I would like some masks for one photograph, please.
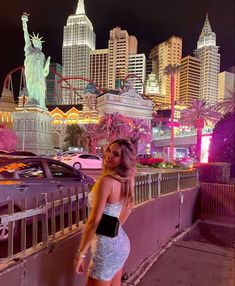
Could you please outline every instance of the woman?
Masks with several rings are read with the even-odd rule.
[[[130,242],[122,227],[131,212],[133,202],[134,188],[134,180],[136,160],[136,149],[134,145],[130,140],[120,139],[114,141],[110,144],[105,152],[103,162],[103,173],[99,180],[97,181],[89,195],[89,202],[91,206],[91,211],[86,224],[86,228],[82,238],[80,244],[75,260],[75,269],[78,274],[82,274],[84,270],[84,261],[86,253],[91,245],[91,249],[92,257],[89,265],[88,274],[87,286],[117,286],[121,285],[122,268],[130,252]],[[103,213],[119,218],[120,225],[118,235],[113,238],[101,235],[95,233]]]

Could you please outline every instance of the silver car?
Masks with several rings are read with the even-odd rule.
[[[68,188],[73,192],[76,187],[80,187],[86,185],[91,185],[94,183],[94,179],[77,170],[72,167],[53,159],[41,157],[25,157],[2,155],[0,158],[0,214],[7,214],[7,201],[12,200],[14,201],[14,211],[20,211],[22,199],[27,199],[27,209],[33,208],[33,198],[42,194],[54,192],[55,198],[59,199],[59,193],[63,192],[65,197],[67,193]],[[3,230],[5,231],[4,226],[0,224],[0,240],[4,238]]]

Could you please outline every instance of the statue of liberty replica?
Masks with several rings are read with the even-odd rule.
[[[25,54],[25,59],[24,63],[25,71],[26,85],[28,93],[28,104],[33,105],[38,105],[45,108],[46,84],[45,79],[49,72],[50,58],[49,56],[46,60],[44,55],[42,51],[42,44],[44,41],[40,38],[38,34],[29,35],[27,26],[28,18],[29,14],[23,13],[21,18],[23,27],[25,44],[24,48]]]
[[[23,27],[25,46],[24,44],[25,59],[24,63],[25,71],[26,86],[27,90],[26,93],[28,97],[25,105],[20,94],[18,106],[13,114],[13,128],[15,131],[19,142],[15,150],[31,151],[39,155],[47,155],[52,154],[53,150],[52,135],[52,128],[51,124],[52,120],[48,110],[45,105],[46,89],[46,77],[49,73],[50,57],[46,59],[42,51],[42,38],[33,34],[31,37],[28,32],[27,22],[29,14],[23,13],[21,19]]]

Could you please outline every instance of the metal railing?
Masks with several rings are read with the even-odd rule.
[[[230,222],[235,223],[235,185],[218,184],[210,183],[200,183],[201,189],[200,187],[201,197],[201,210],[200,212],[202,217],[226,219]]]
[[[27,199],[21,201],[21,212],[14,212],[14,201],[9,201],[6,214],[0,214],[0,224],[4,224],[8,226],[8,231],[7,252],[5,256],[0,258],[0,270],[2,262],[11,260],[25,254],[29,249],[32,252],[46,247],[51,243],[63,238],[68,235],[78,231],[80,225],[86,221],[88,212],[87,203],[87,195],[90,189],[90,185],[85,187],[77,188],[74,191],[68,190],[65,198],[65,193],[61,191],[59,195],[54,193],[44,194],[40,197],[33,198],[33,209],[27,209]],[[141,175],[136,176],[135,181],[135,205],[140,204],[156,197],[187,188],[192,187],[197,185],[197,171],[180,171],[169,173],[160,173]],[[18,243],[19,244],[17,250],[14,246]],[[27,231],[30,226],[31,228]]]
[[[1,268],[1,262],[7,259],[10,260],[25,253],[28,248],[35,251],[39,249],[47,246],[54,241],[62,237],[66,234],[71,233],[75,230],[77,231],[79,227],[87,218],[87,195],[91,187],[88,185],[80,188],[76,188],[72,191],[68,189],[66,194],[60,190],[59,199],[55,199],[55,195],[59,195],[54,193],[43,194],[39,197],[34,197],[33,202],[34,208],[30,209],[27,209],[27,200],[23,199],[20,203],[21,207],[21,212],[14,212],[14,201],[8,201],[8,205],[6,214],[0,214],[0,222],[1,226],[5,225],[7,227],[8,237],[6,242],[1,240],[0,243],[7,247],[7,254],[3,255],[0,250],[0,270]],[[28,235],[27,228],[30,228],[30,235]],[[0,247],[1,251],[4,248]]]
[[[179,171],[163,173],[159,172],[159,173],[140,175],[136,176],[135,181],[135,204],[137,205],[144,202],[156,197],[174,192],[184,189],[197,186],[198,184],[198,175],[196,169],[191,171]]]

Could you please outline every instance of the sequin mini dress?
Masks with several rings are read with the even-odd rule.
[[[93,278],[99,280],[110,281],[115,275],[123,266],[125,262],[129,255],[130,249],[130,242],[128,237],[124,231],[121,225],[119,227],[118,235],[112,238],[98,234],[95,234],[94,238],[91,244],[91,255],[92,255],[88,270],[88,275]],[[122,202],[112,203],[106,203],[103,213],[113,216],[119,217],[122,207]],[[90,192],[88,196],[88,201],[91,208],[93,204],[93,192]]]

